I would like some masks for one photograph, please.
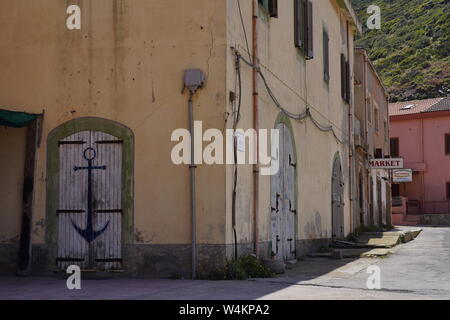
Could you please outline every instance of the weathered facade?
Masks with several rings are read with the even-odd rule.
[[[355,51],[355,122],[356,178],[358,205],[357,209],[359,218],[358,225],[371,226],[391,225],[391,193],[390,174],[388,169],[370,169],[368,160],[375,159],[390,158],[388,106],[388,94],[369,59],[364,49],[358,48]]]
[[[293,259],[330,242],[334,238],[343,238],[355,228],[355,189],[353,164],[353,36],[360,28],[349,1],[278,1],[276,8],[271,1],[198,0],[190,1],[158,0],[50,1],[3,1],[0,5],[0,65],[4,76],[0,80],[0,108],[43,115],[42,126],[37,131],[34,177],[31,182],[32,200],[30,235],[31,251],[18,250],[25,231],[22,220],[26,129],[0,127],[1,175],[4,182],[1,186],[0,267],[1,272],[13,272],[18,268],[17,257],[30,253],[30,267],[20,268],[35,274],[49,274],[75,263],[86,269],[121,271],[131,275],[170,276],[191,276],[192,232],[189,165],[175,165],[171,159],[173,130],[189,126],[188,93],[182,91],[184,70],[201,69],[206,77],[205,85],[193,98],[195,120],[202,121],[204,131],[211,128],[223,130],[232,128],[240,104],[238,129],[280,129],[281,146],[279,175],[262,176],[255,165],[198,165],[196,169],[196,249],[198,273],[207,273],[236,254],[256,251],[261,258]],[[68,30],[66,8],[73,3],[81,8],[81,30]]]

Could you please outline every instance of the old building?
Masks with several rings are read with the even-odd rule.
[[[390,156],[388,106],[388,94],[369,59],[365,50],[361,48],[355,48],[355,144],[356,162],[357,210],[360,213],[354,216],[359,218],[357,224],[367,226],[375,225],[379,226],[391,224],[391,190],[389,169],[370,169],[368,159],[381,159]]]
[[[353,36],[361,29],[349,0],[306,1],[170,0],[35,1],[1,1],[0,8],[0,106],[12,118],[22,115],[13,112],[25,111],[30,122],[28,129],[5,126],[7,118],[0,129],[1,175],[5,179],[0,188],[0,271],[49,274],[75,263],[85,269],[119,271],[132,275],[168,276],[207,273],[230,258],[245,252],[255,252],[262,259],[290,260],[344,237],[355,228],[353,158]],[[202,129],[280,129],[280,169],[275,176],[262,175],[260,165],[176,165],[170,156],[176,143],[171,138],[173,131],[190,125],[190,108],[195,121],[202,121]],[[385,151],[383,92],[373,97],[373,123],[381,137],[368,142],[371,156],[379,148]],[[383,175],[373,173],[374,186]]]
[[[412,171],[412,181],[397,183],[393,184],[392,191],[395,201],[393,209],[395,210],[395,222],[399,224],[448,224],[450,215],[450,98],[436,98],[432,99],[393,103],[389,105],[391,128],[391,155],[400,157],[404,159],[404,168]]]

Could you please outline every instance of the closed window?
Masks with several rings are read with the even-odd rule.
[[[445,151],[446,155],[450,155],[450,134],[446,134],[445,137]]]
[[[330,39],[326,30],[323,30],[323,79],[326,81],[330,80],[330,51],[329,47]]]
[[[390,153],[391,157],[395,158],[399,157],[399,138],[391,138],[390,141]]]
[[[341,95],[344,100],[348,103],[350,103],[351,88],[350,77],[350,66],[344,54],[341,54]]]
[[[295,46],[303,51],[305,55],[306,59],[312,59],[314,55],[313,44],[313,6],[312,1],[304,0],[294,0],[294,28]]]
[[[329,36],[327,31],[325,29],[323,32],[323,59],[324,75],[324,79],[325,81],[329,81],[330,77],[329,70]]]

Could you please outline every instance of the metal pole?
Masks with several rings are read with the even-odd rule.
[[[194,153],[195,151],[194,144],[195,146],[194,127],[193,104],[192,96],[193,98],[193,93],[190,89],[189,94],[189,123],[191,139],[191,160],[189,168],[190,168],[190,180],[191,212],[191,221],[192,247],[192,278],[195,279],[196,277],[196,262],[197,258],[196,247],[196,205],[195,201],[196,197],[195,178],[195,169],[196,169]]]

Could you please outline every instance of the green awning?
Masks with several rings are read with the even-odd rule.
[[[2,109],[0,109],[0,126],[5,126],[17,128],[21,128],[26,126],[36,119],[40,114],[33,114],[22,112],[11,111]]]

